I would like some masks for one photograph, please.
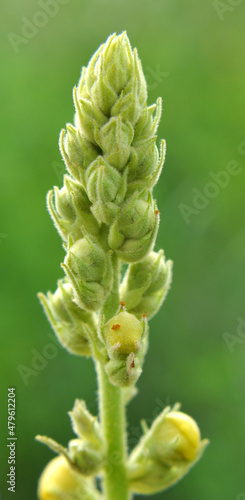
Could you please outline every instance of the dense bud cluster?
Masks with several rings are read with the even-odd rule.
[[[88,64],[87,68],[83,67],[80,80],[73,94],[75,109],[75,125],[68,124],[60,136],[60,149],[69,175],[65,174],[63,188],[56,187],[47,194],[48,209],[66,250],[66,256],[62,265],[66,275],[65,284],[62,289],[60,282],[56,293],[41,298],[49,319],[59,339],[72,352],[78,352],[74,336],[76,332],[84,341],[84,354],[94,353],[91,336],[85,324],[91,329],[91,318],[94,339],[94,325],[100,322],[97,312],[104,313],[106,322],[118,310],[120,299],[126,303],[126,312],[140,319],[144,313],[150,319],[160,306],[167,292],[171,279],[171,264],[162,257],[155,259],[153,250],[159,224],[159,213],[153,195],[153,188],[159,177],[164,160],[165,146],[163,140],[158,152],[156,133],[161,114],[161,98],[155,105],[147,106],[147,87],[140,60],[136,49],[132,50],[126,33],[110,36],[105,44],[101,45]],[[134,361],[119,367],[119,360],[112,356],[108,341],[104,341],[107,352],[107,369],[112,380],[119,385],[125,384],[125,377],[119,382],[121,375],[115,376],[116,371],[131,374],[126,383],[133,383],[139,375],[143,358],[138,355]],[[81,323],[72,328],[70,343],[68,342],[70,319],[64,318],[64,325],[54,309],[53,299],[61,294],[63,302],[69,286],[70,309],[80,310]],[[121,286],[121,298],[115,290],[115,283],[120,283],[120,266],[115,270],[115,259],[131,264]],[[118,297],[113,309],[109,304]],[[135,356],[134,349],[127,355]]]

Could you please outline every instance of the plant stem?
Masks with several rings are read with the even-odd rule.
[[[127,449],[126,446],[126,428],[125,407],[123,394],[123,390],[119,387],[115,386],[110,383],[107,375],[102,364],[97,361],[97,369],[99,389],[99,394],[100,416],[103,435],[107,445],[107,450],[108,462],[105,469],[103,487],[105,500],[130,500],[131,496],[128,490],[128,486],[126,466]]]

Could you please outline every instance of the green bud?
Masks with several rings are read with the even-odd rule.
[[[128,119],[134,126],[141,115],[140,114],[144,108],[147,98],[147,94],[146,83],[141,64],[138,55],[136,48],[133,52],[131,49],[131,56],[133,59],[133,67],[132,76],[121,90],[120,97],[111,110],[111,116],[121,115],[123,119]]]
[[[115,220],[110,229],[108,242],[110,246],[117,254],[120,259],[126,262],[135,262],[140,260],[146,256],[154,245],[157,233],[159,221],[158,211],[153,200],[150,192],[145,190],[141,193],[136,192],[127,200],[119,211],[118,215]]]
[[[157,417],[150,428],[141,439],[139,443],[133,451],[129,459],[129,470],[130,488],[133,492],[141,494],[153,494],[168,488],[180,480],[199,459],[208,443],[207,440],[200,441],[200,431],[195,421],[187,415],[178,411],[180,405],[176,405],[171,412],[168,407]]]
[[[64,185],[60,190],[56,187],[54,187],[54,191],[49,191],[47,198],[47,204],[49,212],[58,231],[64,241],[66,241],[69,234],[71,239],[74,243],[78,239],[82,238],[84,230],[85,231],[96,236],[99,231],[99,227],[98,223],[92,214],[90,209],[91,205],[85,190],[80,183],[71,179],[67,174],[64,178]]]
[[[126,32],[125,32],[118,36],[114,34],[109,37],[103,49],[104,57],[104,66],[106,73],[106,78],[111,87],[115,92],[119,95],[122,90],[133,75],[133,56],[132,51],[129,40],[127,36]]]
[[[64,262],[63,266],[66,273],[70,279],[74,290],[74,299],[77,304],[86,310],[95,311],[101,308],[110,292],[112,287],[113,277],[113,273],[111,263],[111,252],[105,253],[99,245],[86,237],[75,242],[70,248]]]
[[[124,388],[130,387],[136,383],[142,372],[142,366],[141,359],[135,356],[135,353],[131,353],[124,359],[113,359],[108,361],[105,366],[105,370],[112,385],[118,386]]]
[[[117,116],[116,118],[112,117],[100,130],[96,136],[97,142],[101,148],[104,154],[105,159],[114,167],[121,171],[126,165],[130,155],[131,149],[131,145],[133,138],[134,134],[134,130],[128,119],[127,122],[123,121],[121,116]]]
[[[151,137],[134,144],[134,149],[136,154],[137,160],[137,166],[133,168],[129,169],[129,177],[130,181],[135,179],[139,180],[147,178],[152,175],[155,170],[158,163],[159,158],[159,154],[158,149],[156,145],[156,136]]]
[[[70,124],[67,124],[67,132],[64,130],[61,131],[60,140],[60,149],[68,171],[77,181],[84,183],[84,173],[86,169],[92,161],[96,158],[98,154],[98,150],[91,142],[81,135],[80,131]]]
[[[98,157],[98,159],[93,162],[87,171],[87,189],[89,198],[92,203],[91,210],[98,221],[110,225],[114,220],[118,210],[118,205],[121,204],[125,196],[127,185],[127,171],[121,176],[119,172],[105,161],[102,157]]]
[[[135,142],[146,139],[155,135],[158,127],[161,116],[162,110],[162,99],[158,97],[156,104],[147,107],[146,104],[135,126],[134,141]]]
[[[95,448],[89,441],[85,441],[81,439],[74,439],[69,442],[68,447],[68,455],[70,460],[73,465],[82,475],[89,476],[94,475],[99,472],[105,463],[105,459],[103,451]]]
[[[62,280],[58,281],[58,287],[55,293],[48,292],[46,296],[40,293],[38,295],[48,319],[60,343],[70,352],[74,354],[89,356],[91,352],[89,340],[87,332],[90,329],[96,331],[96,326],[94,314],[83,310],[74,303],[73,298],[73,291],[72,286],[66,278]]]
[[[152,252],[144,259],[138,263],[130,264],[125,275],[120,288],[120,297],[121,301],[125,302],[127,306],[127,310],[139,318],[140,318],[144,312],[149,320],[156,314],[164,300],[170,287],[172,276],[172,261],[166,261],[162,249],[158,253]]]
[[[72,424],[73,429],[76,435],[86,441],[88,441],[98,448],[102,446],[102,438],[100,426],[97,417],[92,416],[88,410],[84,401],[76,399],[73,409],[69,414]]]
[[[107,119],[106,117],[95,104],[92,99],[79,98],[77,94],[77,90],[75,86],[74,91],[74,102],[76,111],[75,118],[75,124],[83,137],[84,135],[86,139],[95,145],[97,145],[95,135],[102,126],[106,123]]]
[[[110,116],[110,111],[112,107],[118,99],[118,95],[116,91],[112,87],[110,83],[106,74],[105,60],[105,56],[103,51],[101,51],[97,63],[95,67],[90,63],[88,67],[88,76],[90,72],[94,74],[94,70],[96,67],[96,77],[90,78],[90,82],[93,81],[92,90],[90,86],[91,94],[92,98],[96,104],[102,111],[106,116]]]

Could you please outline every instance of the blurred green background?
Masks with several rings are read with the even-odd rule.
[[[204,437],[209,437],[211,443],[200,463],[176,487],[154,497],[169,500],[245,500],[244,466],[245,426],[244,362],[245,352],[244,270],[245,228],[244,214],[245,112],[245,78],[244,45],[245,2],[237,1],[212,2],[150,0],[62,0],[55,16],[41,14],[47,1],[1,0],[1,76],[0,81],[1,117],[1,214],[0,237],[1,283],[1,457],[2,461],[0,489],[4,500],[12,497],[6,486],[7,460],[7,388],[15,385],[17,397],[17,474],[16,499],[36,499],[37,478],[53,453],[33,440],[37,433],[46,434],[65,444],[73,436],[67,414],[77,397],[85,399],[92,413],[97,411],[96,381],[91,360],[80,360],[58,348],[36,296],[37,291],[54,290],[62,272],[59,265],[64,256],[60,240],[46,212],[45,193],[55,184],[60,186],[64,170],[57,144],[60,129],[73,118],[72,88],[79,78],[80,69],[109,34],[126,30],[133,46],[137,46],[149,86],[149,105],[159,96],[163,97],[163,113],[158,139],[165,137],[168,147],[165,168],[155,192],[161,214],[161,225],[156,247],[165,249],[166,257],[174,259],[174,278],[172,288],[162,309],[151,322],[150,348],[138,386],[139,394],[131,403],[128,410],[130,444],[134,443],[140,433],[139,422],[142,417],[150,421],[161,407],[180,401],[183,409],[198,421]],[[224,182],[221,172],[228,169],[232,160],[236,168],[223,187],[218,187],[210,173],[219,174],[219,179]],[[36,31],[23,38],[26,20],[40,24]],[[206,199],[193,201],[194,193],[205,193]],[[37,353],[45,358],[36,360]]]

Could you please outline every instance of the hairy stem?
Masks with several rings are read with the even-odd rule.
[[[103,365],[97,362],[97,369],[99,389],[99,394],[100,416],[102,427],[103,436],[107,444],[108,461],[104,474],[103,486],[104,498],[107,500],[130,500],[131,496],[128,490],[128,486],[126,466],[127,449],[126,444],[126,430],[125,407],[123,395],[123,390],[119,387],[112,385],[109,381],[107,374],[105,373]]]

